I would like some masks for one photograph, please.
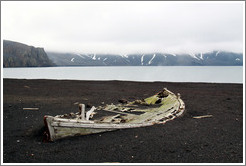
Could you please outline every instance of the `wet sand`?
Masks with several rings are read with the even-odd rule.
[[[29,80],[3,79],[3,163],[106,163],[110,162],[131,163],[239,163],[243,162],[243,84],[237,84],[186,83],[177,83],[157,82],[151,83],[116,81],[74,81],[66,80],[62,81],[52,80]],[[117,104],[119,99],[135,100],[148,97],[163,89],[165,87],[175,93],[180,93],[183,100],[186,106],[186,110],[183,116],[163,124],[140,128],[118,130],[104,133],[84,136],[79,136],[62,139],[51,143],[42,143],[44,130],[43,115],[54,115],[75,112],[79,109],[74,103],[78,102],[98,106],[103,102],[107,104],[113,103]],[[197,119],[193,118],[193,116],[212,115],[212,117]],[[39,110],[22,110],[30,107],[39,108]]]

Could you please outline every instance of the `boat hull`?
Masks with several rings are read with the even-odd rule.
[[[55,116],[57,117],[49,116],[44,116],[44,123],[46,127],[45,136],[44,140],[49,141],[55,141],[55,140],[71,136],[84,135],[99,133],[104,132],[111,131],[119,129],[133,128],[150,126],[156,124],[163,124],[170,120],[172,120],[180,116],[184,113],[185,107],[184,101],[180,99],[180,95],[177,96],[171,92],[167,90],[164,91],[169,93],[167,98],[163,99],[163,103],[160,107],[156,108],[152,108],[145,110],[143,114],[139,115],[126,114],[125,117],[127,117],[129,121],[123,122],[116,122],[111,120],[119,120],[120,114],[112,116],[108,119],[112,121],[106,121],[106,118],[104,118],[100,121],[77,118],[70,119],[62,118],[62,116]],[[150,103],[154,104],[160,99],[155,95],[145,100]],[[117,108],[123,108],[119,104]],[[103,108],[110,108],[108,106]],[[142,111],[139,108],[138,111]],[[121,112],[122,114],[125,112]]]

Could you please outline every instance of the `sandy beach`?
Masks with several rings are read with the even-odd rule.
[[[109,163],[113,162],[120,163],[243,163],[243,84],[195,83],[141,82],[113,81],[98,81],[44,80],[3,79],[3,163]],[[49,143],[43,142],[43,134],[44,128],[43,119],[44,115],[55,115],[73,112],[77,112],[78,108],[77,102],[98,106],[103,102],[107,104],[113,103],[117,104],[119,99],[133,100],[145,98],[154,94],[163,89],[165,87],[175,93],[180,93],[183,100],[186,106],[186,110],[183,116],[163,124],[140,128],[118,130],[104,133],[66,138]],[[211,117],[196,119],[193,117],[203,115],[212,115]],[[22,110],[29,107],[39,109],[37,110]]]

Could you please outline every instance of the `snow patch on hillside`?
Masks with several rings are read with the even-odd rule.
[[[220,52],[219,50],[216,54],[217,57]]]
[[[143,54],[141,58],[141,64],[143,67],[143,59],[145,55]]]
[[[157,55],[155,54],[154,53],[151,59],[148,63],[150,65],[155,57]]]
[[[122,58],[128,58],[128,56],[129,55],[125,54],[120,56],[124,57]]]
[[[95,55],[91,58],[94,60],[96,60],[96,54],[93,54]]]
[[[192,53],[188,54],[193,58],[198,59],[196,60],[201,60],[199,58],[195,56],[196,55]]]
[[[84,57],[80,54],[76,53],[74,54],[84,59],[86,57]]]
[[[200,59],[204,60],[203,59],[203,53],[200,53]]]

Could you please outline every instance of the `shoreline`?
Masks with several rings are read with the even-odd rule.
[[[3,163],[102,163],[109,162],[132,163],[243,163],[243,84],[221,83],[193,83],[165,82],[143,82],[121,81],[90,81],[68,80],[57,80],[37,79],[33,80],[21,79],[3,79]],[[55,115],[73,112],[76,112],[78,108],[74,103],[79,102],[96,106],[104,102],[105,104],[118,103],[118,100],[124,98],[130,101],[132,100],[144,98],[153,94],[165,87],[176,94],[180,93],[186,107],[184,115],[163,125],[156,125],[148,127],[118,130],[104,133],[73,137],[59,140],[53,143],[42,143],[44,126],[43,121],[43,115]],[[34,108],[39,108],[39,111],[22,110],[29,107]],[[196,119],[195,116],[212,115],[211,117]]]
[[[230,84],[243,85],[243,83],[236,83],[220,82],[183,82],[167,81],[142,81],[126,80],[84,80],[68,79],[43,79],[37,78],[33,79],[17,78],[2,78],[2,80],[31,80],[29,81],[35,80],[33,81],[37,80],[54,81],[74,81],[91,82],[128,82],[145,83],[177,83],[186,84],[184,83],[191,84]]]

